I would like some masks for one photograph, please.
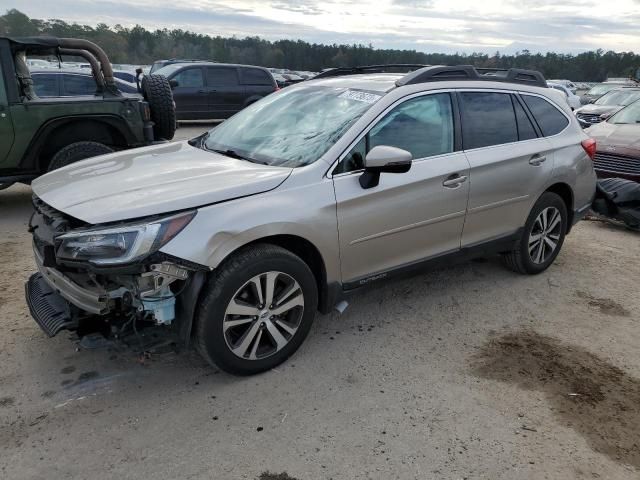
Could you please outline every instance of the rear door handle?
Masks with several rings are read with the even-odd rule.
[[[466,182],[468,178],[467,176],[462,176],[458,174],[454,174],[450,176],[444,181],[443,182],[443,186],[447,187],[448,188],[455,188],[459,187],[462,183]]]
[[[546,156],[542,156],[537,154],[535,155],[534,155],[530,158],[529,163],[533,166],[539,166],[546,161]]]

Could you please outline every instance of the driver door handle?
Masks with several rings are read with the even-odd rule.
[[[546,156],[542,156],[538,154],[535,154],[530,158],[529,163],[533,166],[539,166],[546,161]]]
[[[466,182],[468,178],[467,176],[462,176],[458,174],[453,174],[450,176],[443,182],[443,186],[444,186],[448,188],[455,188],[459,187],[462,183]]]

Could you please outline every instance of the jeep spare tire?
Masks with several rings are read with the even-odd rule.
[[[151,119],[154,123],[154,136],[158,139],[172,140],[176,129],[176,122],[175,107],[171,87],[167,78],[161,75],[147,75],[142,78],[142,90],[145,100],[149,103],[151,114]]]
[[[73,143],[63,148],[56,153],[49,164],[48,171],[50,171],[69,165],[78,161],[97,156],[112,153],[115,151],[108,146],[97,142],[85,141]]]

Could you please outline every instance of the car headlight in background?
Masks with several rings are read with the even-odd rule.
[[[161,248],[173,238],[192,220],[197,212],[193,211],[144,223],[138,223],[116,227],[72,232],[61,235],[55,239],[61,242],[57,249],[56,257],[63,260],[80,261],[88,261],[95,264],[104,265],[120,264],[129,262],[154,252]]]

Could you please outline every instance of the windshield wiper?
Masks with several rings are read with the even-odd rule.
[[[208,150],[233,158],[259,164],[268,165],[268,163],[259,161],[239,154],[235,151],[231,149],[224,150],[218,149],[206,149]],[[205,147],[206,148],[206,144]]]

